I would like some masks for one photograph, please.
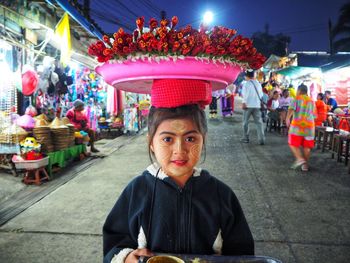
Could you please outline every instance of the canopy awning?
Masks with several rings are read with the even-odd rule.
[[[320,72],[320,69],[316,67],[305,67],[295,66],[292,66],[285,68],[275,72],[277,73],[292,78],[297,78],[311,74]]]

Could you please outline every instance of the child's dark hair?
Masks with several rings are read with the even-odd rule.
[[[300,84],[298,87],[298,91],[301,92],[299,93],[304,95],[308,93],[308,87],[304,84]]]
[[[320,97],[321,100],[324,100],[324,94],[322,93],[318,93],[318,95],[316,96]]]
[[[196,126],[203,137],[203,143],[204,161],[205,159],[205,140],[207,132],[207,125],[206,116],[204,110],[200,109],[199,105],[195,104],[190,105],[185,105],[180,107],[172,108],[156,108],[152,106],[149,113],[148,118],[148,136],[149,134],[148,143],[148,149],[151,162],[153,162],[152,155],[153,157],[150,147],[158,127],[163,121],[173,119],[188,119],[192,121]]]

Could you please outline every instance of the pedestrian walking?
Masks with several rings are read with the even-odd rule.
[[[219,98],[218,92],[216,91],[215,90],[212,94],[212,100],[209,106],[209,118],[213,118],[216,119],[217,117],[217,101]]]
[[[291,167],[292,169],[296,169],[301,167],[302,171],[309,171],[309,166],[308,162],[311,154],[311,150],[314,146],[315,127],[316,109],[315,105],[311,98],[307,95],[308,89],[306,85],[302,84],[297,88],[297,95],[295,101],[294,99],[289,108],[286,120],[286,124],[289,129],[288,140],[289,146],[295,158],[295,160]],[[292,123],[290,121],[293,116]]]
[[[242,89],[242,93],[243,101],[242,99],[243,119],[243,137],[240,141],[244,143],[249,143],[249,132],[250,134],[249,125],[249,120],[252,115],[254,120],[257,131],[259,144],[264,146],[265,142],[265,137],[262,118],[261,113],[261,106],[263,95],[261,84],[256,80],[255,75],[255,70],[247,70],[246,75],[246,81],[243,85]]]

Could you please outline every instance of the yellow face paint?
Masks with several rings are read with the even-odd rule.
[[[190,119],[178,119],[174,120],[164,120],[158,127],[156,133],[152,141],[152,146],[156,158],[163,171],[169,176],[173,178],[189,178],[193,173],[194,166],[197,164],[200,159],[203,143],[203,137],[198,130],[195,124]]]
[[[182,122],[184,121],[178,120],[172,120],[170,125],[172,129],[175,133],[184,133],[185,129],[186,131],[186,125]]]

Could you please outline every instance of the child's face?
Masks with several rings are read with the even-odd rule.
[[[203,137],[194,123],[187,119],[176,119],[174,120],[165,120],[159,125],[151,143],[151,149],[154,153],[156,158],[162,169],[168,176],[180,178],[181,177],[187,179],[193,174],[193,169],[200,159],[203,145]]]

